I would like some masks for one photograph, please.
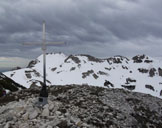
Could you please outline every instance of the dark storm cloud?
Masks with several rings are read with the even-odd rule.
[[[50,46],[48,51],[61,51],[70,54],[86,53],[97,56],[109,56],[118,54],[127,55],[125,56],[145,53],[154,56],[162,56],[159,52],[162,47],[162,37],[161,39],[162,31],[162,15],[160,14],[162,11],[161,4],[162,6],[162,1],[158,0],[154,0],[150,1],[146,0],[29,0],[0,0],[0,56],[17,56],[26,57],[30,58],[35,57],[41,54],[41,50],[36,47],[26,47],[21,45],[21,43],[26,42],[34,42],[41,41],[42,32],[42,21],[46,19],[47,33],[47,41],[64,41],[69,44],[64,47],[52,47]]]

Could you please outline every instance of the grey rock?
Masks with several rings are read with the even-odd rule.
[[[80,86],[76,85],[68,85],[66,86],[54,86],[49,92],[48,104],[41,108],[34,106],[35,99],[34,96],[30,95],[31,90],[23,94],[25,95],[29,95],[29,98],[24,99],[17,101],[10,102],[3,106],[0,106],[0,128],[3,127],[9,128],[11,124],[13,128],[47,128],[56,127],[60,128],[62,127],[77,128],[81,127],[86,128],[96,128],[100,127],[107,128],[105,127],[114,128],[118,127],[123,128],[138,128],[147,127],[151,126],[157,128],[162,125],[161,114],[162,116],[162,99],[157,98],[152,96],[140,93],[127,91],[122,89],[108,89],[104,88],[85,85]],[[19,93],[14,93],[13,96],[20,97]],[[21,114],[18,116],[13,116],[16,114]]]
[[[29,119],[35,119],[38,115],[38,114],[37,110],[35,110],[29,114]]]
[[[51,111],[52,109],[53,111],[54,105],[52,102],[49,106],[49,110]]]
[[[10,127],[10,123],[8,121],[4,127],[5,128],[9,128]]]
[[[0,124],[0,128],[4,128],[4,125],[2,124]]]
[[[29,112],[25,113],[22,117],[26,122],[29,118],[29,113],[27,113]]]
[[[59,111],[54,112],[56,113],[56,115],[60,116],[62,113]]]
[[[48,117],[49,115],[49,109],[46,107],[42,112],[42,116],[44,117]]]
[[[13,118],[14,117],[10,116],[6,118],[6,122],[8,122],[13,120]]]
[[[54,128],[52,126],[48,125],[47,128]]]
[[[21,123],[19,126],[19,128],[30,128],[29,124],[27,123]]]

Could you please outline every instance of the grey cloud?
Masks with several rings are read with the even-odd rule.
[[[39,55],[42,51],[36,50],[39,47],[26,47],[21,45],[21,43],[26,42],[41,42],[42,30],[42,21],[46,19],[47,33],[47,41],[63,41],[68,42],[68,46],[62,47],[50,47],[48,51],[59,51],[59,50],[68,54],[74,53],[87,53],[98,56],[114,55],[119,54],[130,55],[142,53],[146,53],[150,55],[157,56],[161,56],[161,54],[155,52],[159,51],[162,46],[162,43],[158,43],[161,39],[162,31],[162,24],[161,8],[162,2],[158,0],[151,1],[143,0],[121,0],[117,1],[111,0],[107,1],[107,0],[59,0],[33,0],[29,1],[25,0],[2,0],[0,3],[0,18],[1,16],[0,25],[0,55],[7,56],[16,56],[27,57],[31,58]],[[154,38],[148,43],[148,37]],[[145,48],[138,49],[138,46],[142,46]]]

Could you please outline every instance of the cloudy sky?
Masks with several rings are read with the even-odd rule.
[[[22,43],[27,42],[41,42],[42,38],[42,23],[44,19],[46,22],[47,41],[63,41],[67,43],[65,46],[48,46],[48,52],[62,52],[66,54],[79,54],[81,53],[88,54],[99,57],[107,57],[116,55],[131,56],[139,54],[146,54],[155,57],[162,57],[162,15],[161,0],[0,0],[0,56],[5,58],[12,59],[7,57],[18,57],[31,59],[35,58],[41,54],[41,50],[39,46],[23,46]]]

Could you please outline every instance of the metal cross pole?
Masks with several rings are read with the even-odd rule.
[[[46,83],[46,49],[47,45],[60,45],[65,43],[63,42],[50,42],[46,43],[46,33],[45,28],[46,30],[45,25],[45,21],[43,21],[43,39],[42,43],[33,43],[35,44],[31,43],[23,43],[23,45],[42,45],[43,57],[43,83],[42,88],[40,92],[39,99],[37,105],[42,106],[43,106],[49,102],[47,102],[48,94]]]

